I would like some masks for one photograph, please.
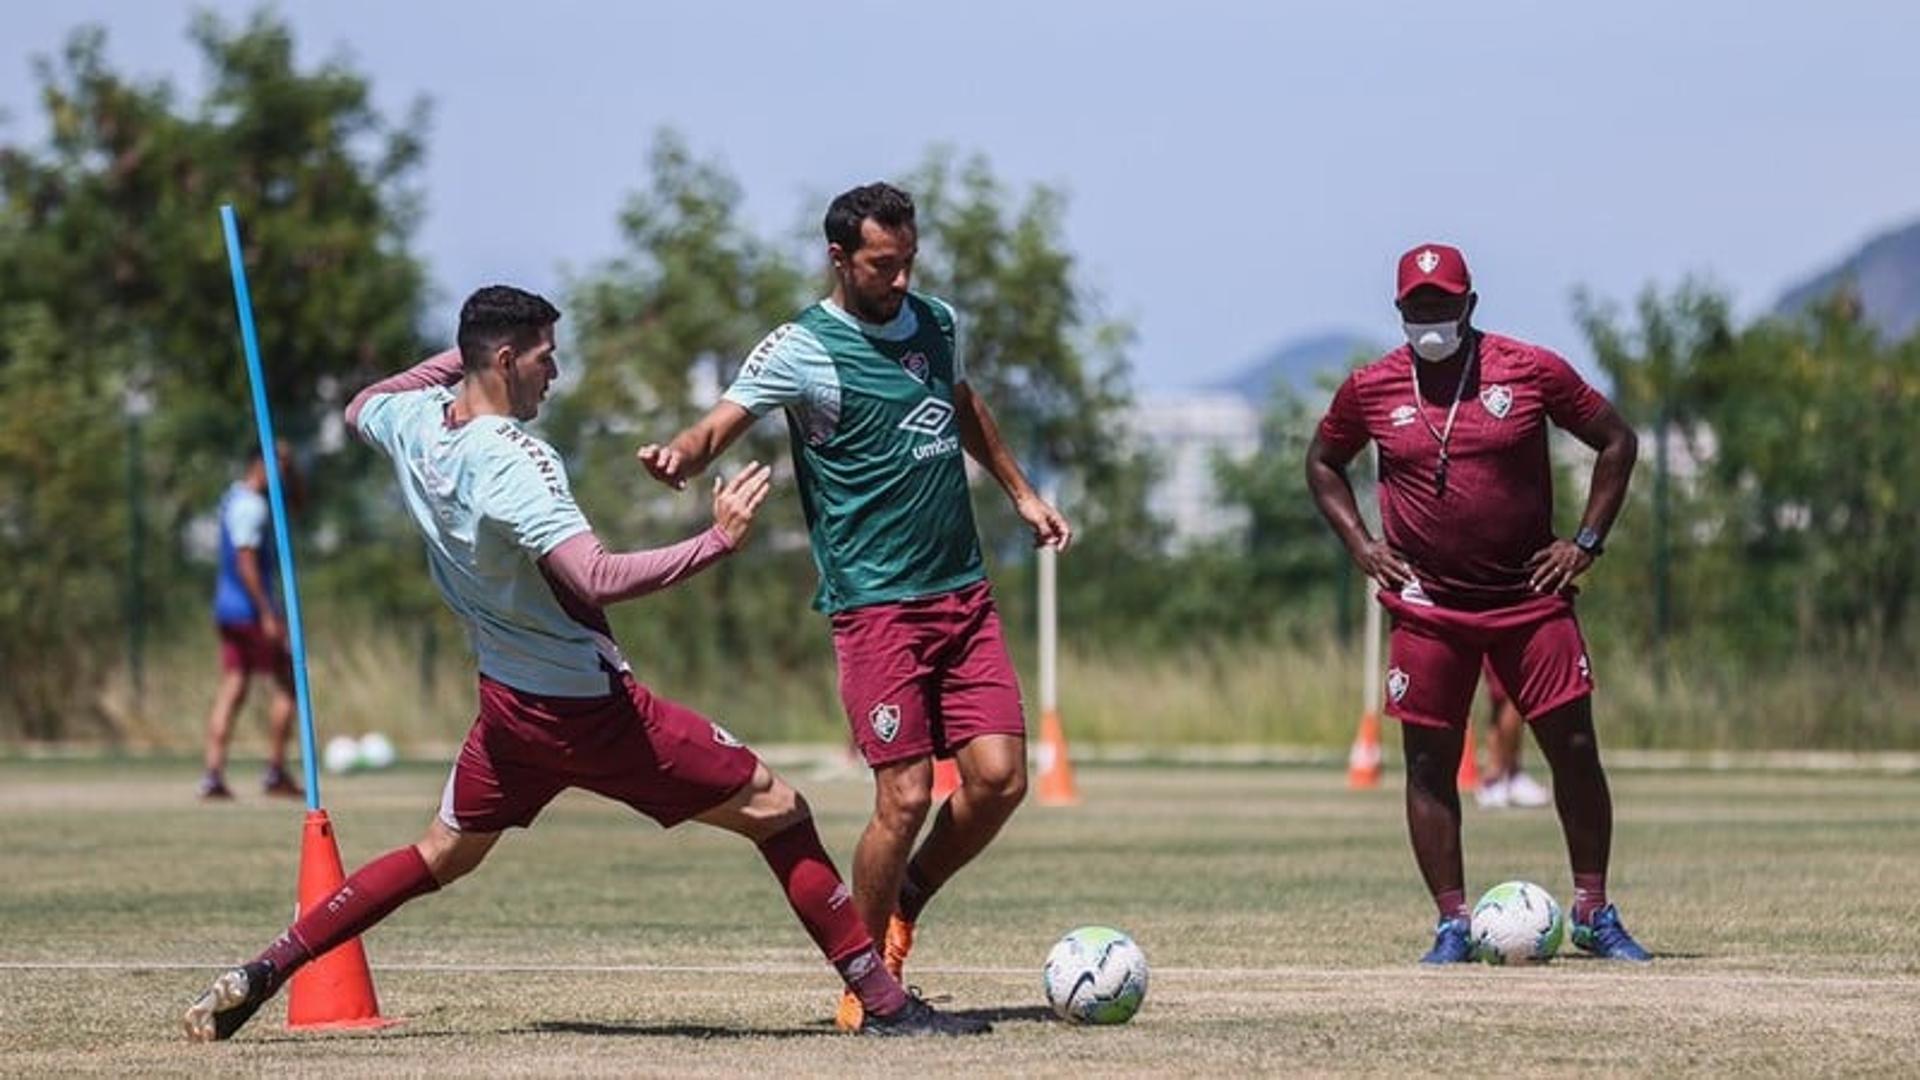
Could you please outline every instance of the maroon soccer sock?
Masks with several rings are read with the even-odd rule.
[[[1574,873],[1574,883],[1573,919],[1577,923],[1588,923],[1596,913],[1607,906],[1606,873]]]
[[[1439,891],[1434,898],[1441,919],[1468,919],[1470,914],[1463,888],[1456,888]]]
[[[301,966],[366,931],[407,901],[440,888],[417,848],[409,845],[374,859],[357,870],[333,895],[304,914],[256,958],[272,963],[276,988]]]
[[[891,1015],[907,1003],[907,996],[903,987],[885,967],[876,949],[870,944],[862,950],[834,964],[847,986],[860,1001],[864,1010],[879,1015]]]
[[[870,936],[853,907],[851,895],[821,843],[811,819],[800,822],[761,843],[758,848],[786,894],[790,905],[815,943],[867,1009],[884,1014],[897,1010],[906,1001],[904,991],[880,962]]]
[[[935,894],[937,888],[928,884],[916,865],[909,864],[897,902],[900,918],[909,923],[916,923],[925,907]]]

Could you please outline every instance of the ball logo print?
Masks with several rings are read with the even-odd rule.
[[[1480,400],[1486,411],[1497,419],[1504,419],[1509,413],[1513,400],[1512,392],[1506,385],[1495,385],[1481,389]]]
[[[1439,255],[1431,249],[1424,249],[1416,256],[1415,263],[1420,272],[1424,274],[1431,274],[1441,261]]]
[[[1397,667],[1392,667],[1387,674],[1386,687],[1390,700],[1397,703],[1403,700],[1410,686],[1410,677],[1405,671]]]
[[[898,705],[886,703],[876,704],[869,717],[871,727],[877,736],[884,742],[891,743],[897,735],[900,727],[901,714]]]
[[[898,424],[899,429],[927,436],[937,436],[943,433],[950,423],[953,411],[951,406],[937,398],[928,395]]]

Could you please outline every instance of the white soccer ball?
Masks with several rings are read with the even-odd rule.
[[[1149,966],[1143,952],[1129,936],[1115,929],[1090,925],[1070,931],[1051,949],[1044,967],[1044,988],[1047,1002],[1062,1019],[1075,1023],[1107,1025],[1126,1023],[1138,1011],[1148,988]]]
[[[329,772],[338,774],[353,770],[359,765],[360,749],[358,741],[350,736],[341,735],[333,737],[326,743],[323,754],[323,762]]]
[[[1564,940],[1566,925],[1560,906],[1546,890],[1529,882],[1511,881],[1496,886],[1483,895],[1471,913],[1471,937],[1477,955],[1490,965],[1544,963],[1552,959]]]
[[[391,742],[383,733],[371,732],[362,736],[358,743],[358,762],[360,767],[371,770],[378,770],[388,768],[394,763],[396,756],[395,748]]]

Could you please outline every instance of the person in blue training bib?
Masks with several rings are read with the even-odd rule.
[[[268,762],[261,782],[264,794],[299,799],[305,794],[286,772],[286,754],[296,708],[291,660],[281,603],[264,459],[257,448],[250,455],[244,476],[229,487],[219,506],[218,566],[213,604],[222,673],[206,726],[203,776],[199,786],[199,798],[209,801],[232,800],[225,774],[234,721],[247,696],[253,675],[265,675],[270,681]],[[297,505],[303,494],[301,479],[283,443],[278,449],[279,465],[289,500]]]

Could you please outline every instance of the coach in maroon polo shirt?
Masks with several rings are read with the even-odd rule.
[[[1477,299],[1463,255],[1454,247],[1426,243],[1399,259],[1396,299],[1409,343],[1354,371],[1338,390],[1307,453],[1306,472],[1314,498],[1359,567],[1381,586],[1377,597],[1392,617],[1385,710],[1402,722],[1407,762],[1406,810],[1416,860],[1440,911],[1435,944],[1423,963],[1473,960],[1460,841],[1461,804],[1455,778],[1483,656],[1526,717],[1552,770],[1555,800],[1573,866],[1573,940],[1582,950],[1613,959],[1644,961],[1650,957],[1627,933],[1605,895],[1612,826],[1611,797],[1598,752],[1591,710],[1592,672],[1574,609],[1575,579],[1592,565],[1624,499],[1637,451],[1637,438],[1609,402],[1552,351],[1473,327]],[[1566,429],[1598,452],[1584,514],[1573,538],[1554,537],[1548,423]],[[1378,444],[1382,539],[1368,534],[1345,470],[1370,440]]]

